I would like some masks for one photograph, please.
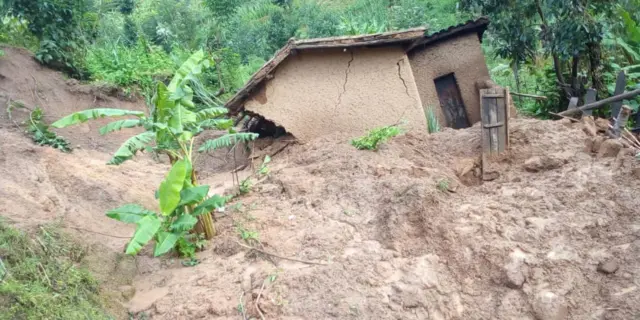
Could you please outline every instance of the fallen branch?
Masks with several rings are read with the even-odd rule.
[[[115,236],[98,232],[85,229],[77,227],[67,226],[64,227],[86,232],[100,235],[114,238],[123,239],[130,239],[131,237],[129,236],[125,237],[119,236]]]
[[[545,96],[542,96],[538,95],[528,94],[513,92],[511,91],[510,93],[511,95],[523,97],[536,99],[537,100],[544,100],[549,99]]]
[[[551,112],[549,112],[549,114],[560,117],[562,118],[571,120],[573,122],[578,122],[581,120],[571,117],[562,115],[557,113]]]
[[[599,108],[611,103],[627,99],[632,98],[640,94],[640,88],[632,91],[628,92],[592,103],[584,105],[578,108],[564,111],[559,113],[558,115],[567,116],[574,116],[581,115],[583,111],[586,111]]]
[[[7,108],[6,109],[9,120],[12,121],[19,131],[22,131],[22,129],[18,123],[13,119],[12,114],[12,109],[14,108],[12,102],[11,98],[8,98],[7,104]]]
[[[287,148],[291,142],[295,141],[293,140],[287,142],[272,153],[268,155],[271,157],[273,157],[281,152]],[[253,155],[249,158],[252,160],[263,157],[264,155],[264,154],[262,155]]]
[[[640,150],[640,142],[625,128],[623,133],[628,133],[628,137],[623,134],[619,137],[616,136],[613,132],[609,132],[610,137],[615,139],[620,138],[627,142],[628,143],[630,147],[632,147],[637,150]],[[609,126],[610,129],[615,130],[614,126],[610,125]]]
[[[632,133],[626,128],[624,128],[624,132],[628,134],[628,136],[630,136],[640,147],[640,141],[635,137],[636,136],[632,134],[634,133]]]
[[[321,262],[317,262],[293,258],[281,256],[277,254],[271,253],[251,246],[245,245],[239,242],[236,242],[238,245],[247,249],[254,250],[261,253],[278,258],[291,261],[315,265],[328,265],[328,263]]]
[[[239,306],[239,310],[243,318],[243,320],[247,320],[246,311],[245,313],[244,298],[245,293],[246,292],[242,291],[239,298],[239,303],[238,308]]]
[[[264,290],[266,282],[266,279],[263,283],[256,300],[255,302],[255,306],[262,320],[265,320],[265,318],[259,306],[259,301]]]

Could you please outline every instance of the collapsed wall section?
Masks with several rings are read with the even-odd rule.
[[[425,130],[426,122],[420,99],[407,56],[401,47],[387,47],[383,48],[327,49],[305,50],[293,54],[279,66],[273,75],[252,98],[245,103],[245,110],[273,121],[300,140],[305,141],[333,132],[347,132],[357,136],[372,128],[395,124],[405,120],[407,130]]]

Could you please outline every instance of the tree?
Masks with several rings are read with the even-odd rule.
[[[599,90],[603,89],[600,60],[601,44],[603,37],[603,26],[598,12],[608,12],[608,0],[593,1],[581,0],[562,1],[548,0],[510,0],[506,1],[492,0],[463,0],[462,5],[464,9],[490,16],[492,22],[491,33],[498,41],[498,55],[519,63],[533,60],[535,55],[528,54],[537,42],[541,42],[544,54],[552,57],[558,89],[562,91],[565,98],[584,96],[584,85],[587,79],[580,76],[582,73],[590,75],[591,85]],[[587,72],[581,72],[581,68],[587,68]],[[568,74],[563,70],[569,70]]]
[[[133,0],[122,0],[120,8],[120,12],[125,16],[124,23],[124,44],[130,47],[135,45],[137,41],[137,28],[135,22],[131,18],[131,14],[133,13],[135,6]]]
[[[75,77],[83,79],[88,77],[82,58],[87,42],[83,29],[83,20],[90,7],[85,1],[69,0],[4,0],[4,8],[11,14],[27,21],[29,30],[40,40],[39,48],[35,54],[37,61],[56,69],[65,71]]]
[[[136,231],[127,247],[127,253],[136,254],[145,245],[152,240],[156,240],[155,255],[162,255],[175,247],[181,252],[191,252],[193,247],[186,241],[189,231],[195,227],[198,234],[203,232],[208,240],[216,234],[211,211],[224,205],[226,198],[218,195],[207,197],[209,186],[199,186],[193,164],[195,137],[206,129],[213,128],[230,130],[229,134],[219,138],[205,142],[198,151],[203,152],[256,139],[258,134],[248,133],[238,133],[232,130],[233,121],[224,117],[227,113],[226,109],[218,107],[208,107],[197,109],[193,101],[194,89],[197,85],[197,77],[210,63],[203,51],[197,51],[177,71],[168,86],[161,82],[157,82],[157,89],[149,116],[139,111],[112,109],[90,109],[71,114],[53,123],[53,127],[61,128],[85,122],[89,120],[107,117],[133,116],[137,118],[117,120],[100,129],[101,134],[117,131],[125,128],[144,127],[146,131],[130,138],[116,151],[109,164],[118,165],[134,157],[138,151],[151,150],[168,156],[172,167],[156,193],[161,211],[159,214],[132,203],[110,211],[106,214],[113,219],[137,225]]]

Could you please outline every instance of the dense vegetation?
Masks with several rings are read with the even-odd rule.
[[[128,93],[152,96],[156,80],[166,80],[188,56],[200,49],[212,57],[214,66],[202,75],[202,85],[222,101],[230,96],[280,47],[291,37],[304,38],[371,33],[428,25],[432,32],[480,15],[490,16],[492,24],[484,45],[492,75],[499,84],[510,86],[521,92],[543,94],[550,98],[545,101],[515,100],[519,107],[526,112],[544,117],[550,111],[559,111],[566,106],[567,96],[583,96],[585,88],[592,87],[598,90],[600,99],[612,94],[616,73],[622,70],[628,72],[629,86],[634,86],[640,76],[640,29],[636,22],[640,16],[640,0],[559,1],[543,0],[348,0],[79,0],[4,0],[3,5],[4,15],[0,32],[0,41],[29,48],[43,64],[63,70],[77,78],[104,82],[124,88]],[[635,109],[638,103],[628,101]]]

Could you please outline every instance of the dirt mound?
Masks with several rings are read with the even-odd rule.
[[[144,310],[155,319],[197,318],[232,319],[242,310],[248,316],[259,317],[255,302],[267,319],[292,319],[361,318],[370,319],[631,319],[640,314],[638,285],[640,224],[637,214],[637,178],[629,174],[640,166],[634,158],[624,154],[616,158],[599,158],[584,151],[582,125],[548,121],[516,120],[511,126],[512,152],[498,164],[500,175],[496,180],[480,184],[473,169],[480,146],[478,127],[458,131],[450,130],[429,136],[408,135],[394,139],[377,152],[358,151],[348,144],[349,137],[335,136],[288,148],[273,161],[271,176],[233,206],[219,222],[223,234],[214,240],[212,248],[201,254],[202,263],[190,269],[149,259],[135,282],[140,294],[133,302],[137,311]],[[264,250],[283,256],[329,263],[325,265],[312,265],[251,253],[236,244],[237,230],[257,231]],[[459,167],[471,167],[465,179],[458,179]]]

